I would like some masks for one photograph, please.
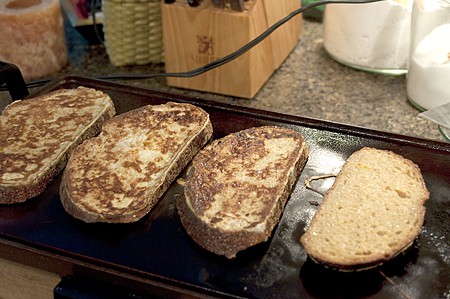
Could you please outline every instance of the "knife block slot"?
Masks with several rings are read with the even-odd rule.
[[[296,9],[300,8],[300,1],[284,0],[250,0],[245,2],[246,9],[242,12],[234,11],[228,7],[221,9],[214,7],[210,1],[203,1],[198,7],[191,7],[184,2],[179,1],[170,4],[162,3],[162,22],[165,64],[166,72],[183,72],[196,69],[231,53],[240,48],[258,36],[275,23]],[[259,90],[273,73],[284,61],[298,42],[302,27],[302,16],[298,15],[276,30],[263,41],[241,56],[230,62],[198,76],[188,78],[168,77],[167,84],[176,87],[247,98],[253,98]]]

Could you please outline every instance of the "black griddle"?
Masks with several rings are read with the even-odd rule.
[[[81,278],[99,285],[106,283],[150,298],[161,297],[298,298],[448,298],[450,291],[450,248],[449,244],[450,184],[450,144],[381,132],[308,118],[292,116],[213,102],[202,99],[77,77],[66,77],[50,83],[32,95],[42,94],[61,88],[74,88],[81,85],[102,90],[110,95],[114,102],[118,114],[147,104],[160,104],[169,101],[192,103],[202,108],[210,114],[214,130],[214,138],[220,138],[229,133],[254,126],[273,125],[291,128],[303,134],[310,148],[309,159],[292,193],[279,223],[268,241],[241,252],[232,260],[209,253],[195,244],[185,232],[179,220],[175,206],[176,197],[182,196],[182,186],[175,181],[151,212],[138,222],[130,224],[86,224],[66,214],[60,202],[58,192],[61,175],[56,178],[42,194],[21,204],[0,207],[0,256],[58,274],[65,277]],[[357,273],[340,273],[318,266],[308,258],[299,241],[322,199],[320,194],[305,188],[304,180],[312,176],[337,172],[350,154],[364,146],[391,150],[413,161],[420,167],[430,194],[423,231],[409,250],[379,268]],[[332,179],[312,183],[316,189],[324,191],[331,185]]]

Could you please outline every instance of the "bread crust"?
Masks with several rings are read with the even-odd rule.
[[[415,241],[413,241],[400,250],[392,254],[391,258],[386,259],[386,258],[375,260],[371,262],[349,265],[340,264],[336,264],[328,262],[325,262],[310,255],[309,256],[314,263],[321,265],[326,268],[327,268],[341,272],[359,272],[373,269],[381,266],[385,263],[404,253],[412,247]]]
[[[134,119],[134,121],[144,123],[149,120],[142,118],[141,113],[145,110],[150,110],[156,107],[176,107],[183,107],[189,114],[189,111],[202,114],[202,123],[198,125],[199,129],[191,134],[189,141],[181,146],[179,152],[175,153],[170,165],[167,165],[162,175],[163,179],[159,180],[157,185],[152,188],[148,188],[142,197],[133,199],[140,204],[131,206],[122,212],[112,209],[105,211],[96,210],[80,201],[80,198],[76,198],[72,196],[75,188],[73,182],[80,179],[80,175],[76,171],[69,162],[68,166],[64,172],[60,188],[60,197],[62,204],[66,211],[74,217],[89,223],[95,222],[118,223],[128,223],[137,221],[149,212],[168,188],[173,181],[190,161],[193,157],[207,142],[211,138],[213,130],[212,125],[206,112],[195,106],[188,104],[168,103],[164,105],[152,106],[148,106],[133,110],[125,114],[112,119],[109,123],[115,123],[126,122],[130,119]],[[85,155],[86,152],[83,145],[75,151],[73,156]],[[129,182],[121,182],[130,185],[136,184],[130,176]],[[127,120],[121,120],[118,118],[125,116]],[[153,173],[147,173],[146,176],[151,177]],[[103,145],[99,140],[100,144],[94,145],[94,147]],[[109,125],[105,124],[105,129]],[[168,114],[173,113],[169,110]],[[119,139],[114,142],[120,142]],[[101,193],[101,189],[97,190]]]
[[[230,259],[235,257],[238,252],[262,242],[267,241],[280,218],[287,200],[297,179],[306,163],[308,152],[305,141],[301,135],[289,129],[274,127],[253,128],[229,135],[219,140],[215,141],[195,157],[188,174],[184,196],[177,199],[177,207],[183,226],[192,239],[199,245],[207,250]],[[209,203],[194,204],[202,192],[215,192],[211,190],[199,190],[194,187],[196,177],[212,175],[206,167],[206,163],[203,163],[204,159],[216,159],[218,154],[213,148],[224,146],[229,142],[233,143],[235,139],[245,134],[254,135],[257,139],[259,132],[271,132],[267,135],[272,134],[271,130],[276,131],[279,136],[295,138],[297,143],[295,150],[290,149],[290,155],[287,159],[292,163],[289,169],[278,169],[285,172],[285,176],[280,183],[282,187],[278,192],[272,195],[271,203],[264,206],[268,216],[260,223],[255,223],[246,229],[236,230],[225,229],[215,225],[201,216]],[[214,184],[227,184],[222,180],[218,179]],[[244,196],[248,190],[241,190]],[[259,137],[263,140],[271,137]],[[262,225],[262,230],[255,228]],[[231,203],[238,200],[236,196]],[[250,144],[247,150],[252,151]],[[258,187],[264,190],[264,185]],[[208,200],[213,200],[213,194]],[[242,165],[243,170],[247,166]]]
[[[425,204],[429,197],[429,194],[422,176],[419,167],[411,161],[391,151],[385,150],[380,150],[368,147],[364,147],[350,156],[344,164],[333,185],[325,196],[323,202],[314,216],[307,230],[300,240],[305,250],[314,261],[327,267],[341,271],[358,271],[370,269],[378,266],[392,259],[409,248],[420,233],[424,221],[425,211]],[[337,248],[334,255],[317,247],[316,243],[312,241],[323,237],[315,227],[323,224],[318,224],[319,220],[324,221],[323,215],[325,208],[332,203],[336,196],[332,199],[335,193],[340,192],[343,185],[347,184],[347,180],[358,180],[358,175],[364,175],[359,173],[354,162],[353,162],[357,155],[366,155],[373,156],[375,161],[375,155],[379,155],[387,161],[389,159],[394,159],[406,165],[406,169],[416,181],[415,190],[418,189],[417,200],[414,206],[416,218],[411,224],[410,229],[403,237],[401,241],[389,246],[390,250],[382,250],[378,251],[375,249],[370,253],[346,257],[336,254]],[[373,229],[368,227],[364,221],[355,221],[355,225],[361,228],[363,237],[370,233],[370,236],[377,236],[374,230],[383,226],[384,219],[380,219],[379,226],[374,226]],[[358,214],[366,212],[368,216],[371,212],[366,210],[365,206],[361,206],[361,210],[353,216],[358,220],[362,217]],[[360,234],[353,236],[354,240],[359,240]],[[338,235],[343,232],[336,230],[334,234]],[[372,241],[377,242],[383,237],[380,233],[380,238]],[[390,166],[384,165],[380,165],[381,168]],[[337,225],[334,221],[330,226]],[[365,186],[370,189],[372,186]],[[346,196],[343,192],[341,196]]]
[[[1,175],[6,175],[6,169],[13,171],[19,171],[19,168],[15,168],[7,164],[1,165],[0,176],[0,204],[11,204],[23,202],[41,193],[48,185],[64,168],[74,148],[85,140],[91,138],[100,132],[103,123],[115,114],[114,104],[108,95],[100,91],[84,87],[80,87],[76,89],[60,89],[44,95],[29,99],[15,102],[7,107],[1,115],[5,117],[6,122],[2,124],[2,132],[8,126],[15,125],[20,127],[14,130],[14,139],[8,136],[9,146],[24,136],[16,133],[26,130],[23,126],[25,122],[10,115],[8,110],[20,111],[27,108],[27,113],[26,117],[29,119],[44,117],[51,120],[53,116],[63,118],[58,110],[53,110],[44,106],[49,106],[60,98],[67,100],[67,104],[61,105],[61,109],[72,109],[73,113],[79,109],[76,105],[72,108],[70,107],[74,101],[84,101],[88,102],[92,99],[102,101],[102,106],[96,108],[101,110],[78,124],[83,127],[65,146],[57,155],[53,156],[47,155],[42,156],[38,159],[51,159],[38,173],[31,171],[25,174],[27,176],[23,181],[17,180],[13,181],[3,180]],[[56,120],[35,128],[34,131],[26,135],[29,140],[39,140],[50,130],[50,125],[58,123]],[[16,151],[23,153],[18,159],[27,164],[27,148],[34,149],[40,146],[32,142],[17,147]],[[9,153],[0,151],[0,155],[6,156],[3,161],[7,161]],[[56,144],[65,140],[54,140]],[[64,127],[65,123],[61,123],[57,126]],[[86,110],[86,115],[93,113]],[[70,116],[71,112],[66,112],[66,115]],[[42,115],[44,110],[47,114]],[[3,150],[7,146],[2,146]],[[45,151],[45,147],[41,147]]]

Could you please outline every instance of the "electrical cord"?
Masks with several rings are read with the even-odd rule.
[[[104,40],[101,37],[100,33],[98,29],[98,25],[96,21],[97,4],[97,0],[91,0],[90,3],[90,9],[93,22],[93,27],[97,38],[101,44],[104,44]]]
[[[182,72],[164,72],[140,74],[113,74],[102,76],[96,76],[91,78],[106,80],[131,80],[148,79],[160,77],[177,77],[184,78],[193,77],[202,74],[227,63],[239,57],[261,42],[281,26],[296,16],[311,8],[318,6],[330,4],[361,4],[382,1],[387,1],[385,0],[323,0],[308,4],[292,12],[271,26],[258,36],[237,50],[225,56],[205,65],[193,70]],[[31,81],[26,84],[28,88],[38,87],[52,81],[49,79],[43,79],[41,80]],[[0,86],[0,90],[7,90],[5,86]]]

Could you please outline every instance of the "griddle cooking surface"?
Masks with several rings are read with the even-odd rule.
[[[89,273],[88,269],[95,269],[96,273],[107,272],[117,283],[133,288],[132,282],[156,285],[163,289],[176,289],[179,293],[225,297],[278,298],[349,298],[361,297],[382,298],[441,298],[449,295],[450,252],[449,248],[450,144],[402,136],[316,120],[215,103],[204,100],[76,77],[67,77],[46,86],[39,94],[60,88],[74,88],[81,85],[102,90],[108,93],[115,103],[118,114],[148,104],[160,104],[168,101],[187,102],[197,105],[209,113],[214,127],[214,138],[220,138],[229,133],[254,126],[273,125],[288,127],[303,133],[310,150],[309,159],[286,206],[280,221],[269,241],[242,252],[233,260],[211,254],[195,244],[184,231],[177,214],[174,201],[183,193],[179,181],[174,183],[153,210],[140,221],[130,224],[87,224],[73,218],[64,211],[59,199],[58,190],[61,179],[59,175],[42,194],[22,204],[0,207],[0,254],[13,260],[18,250],[31,265],[36,257],[48,259],[44,267],[58,273],[58,265],[69,267],[74,274]],[[309,260],[299,241],[322,199],[320,195],[305,188],[304,181],[311,176],[337,172],[349,155],[364,146],[393,150],[419,165],[430,193],[425,222],[422,233],[411,249],[380,268],[360,273],[337,273],[318,266]],[[332,184],[332,179],[314,183],[317,189],[325,190]]]

